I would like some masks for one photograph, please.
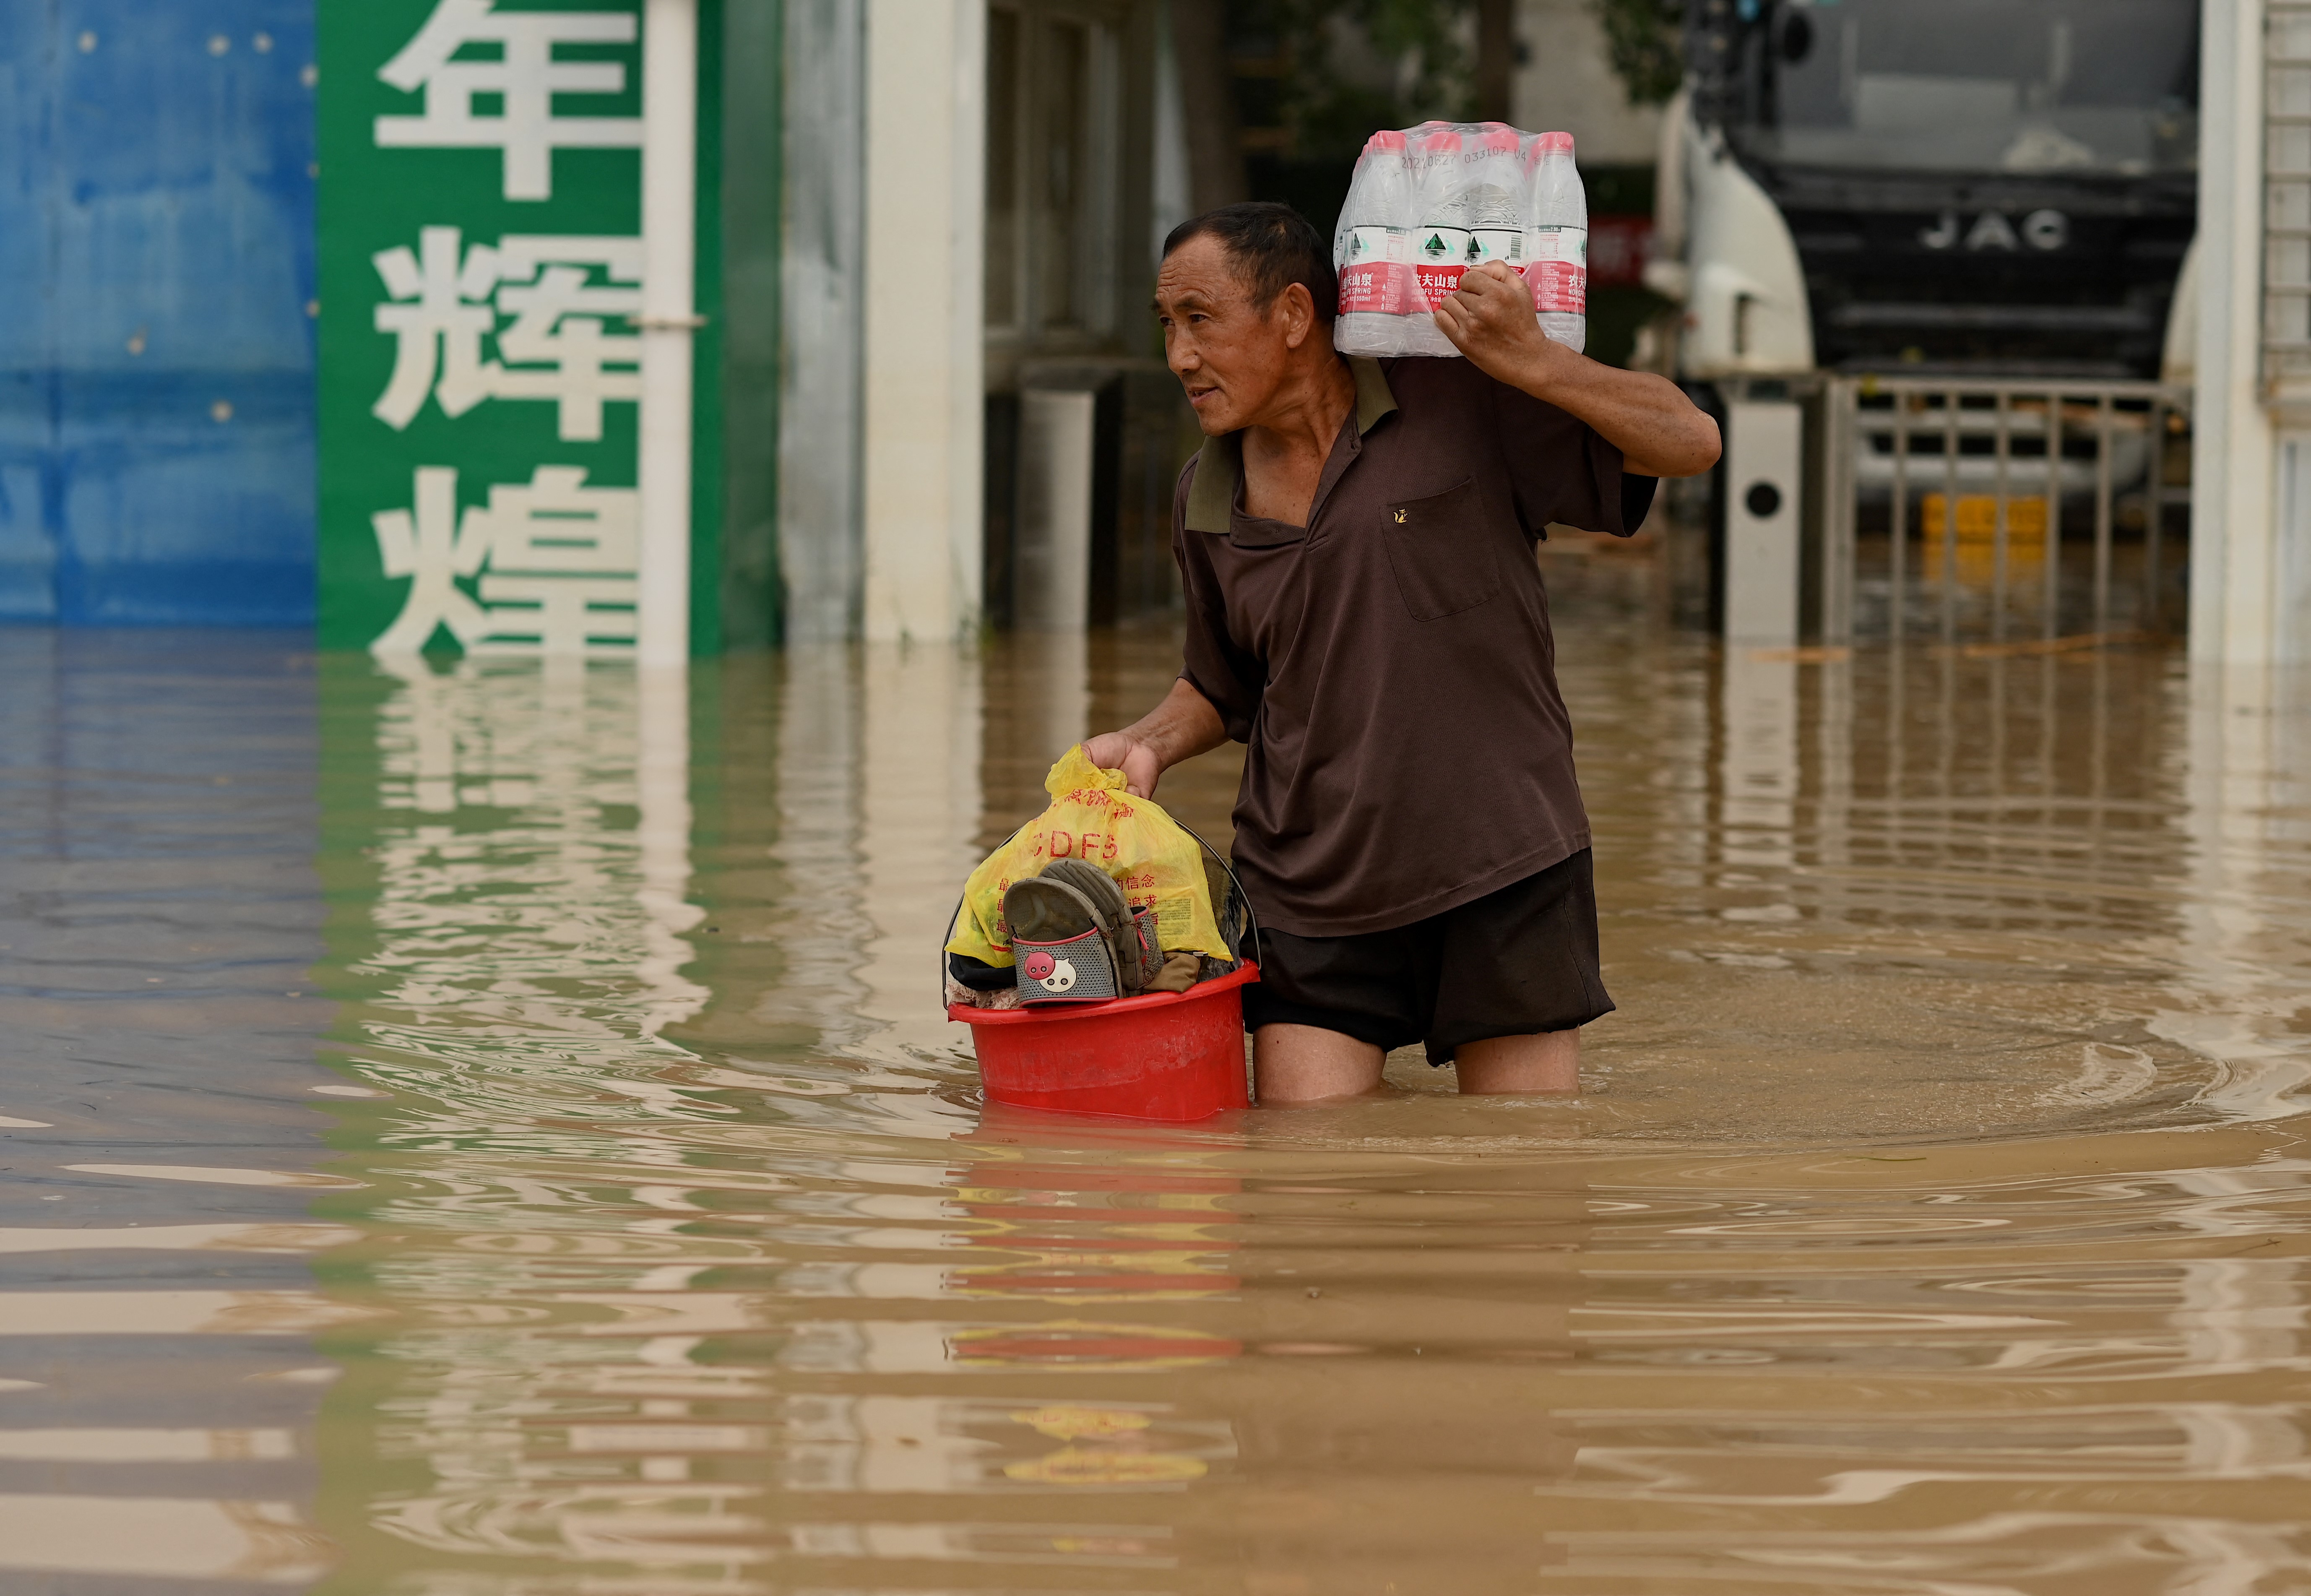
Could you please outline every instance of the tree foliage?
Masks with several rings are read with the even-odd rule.
[[[1632,105],[1660,105],[1672,97],[1682,83],[1684,69],[1680,42],[1683,6],[1679,0],[1589,0],[1606,34],[1610,62]]]
[[[1287,65],[1277,108],[1299,157],[1333,160],[1352,159],[1374,129],[1408,126],[1429,118],[1464,119],[1472,115],[1474,95],[1469,23],[1473,0],[1264,0],[1243,12],[1261,12]]]

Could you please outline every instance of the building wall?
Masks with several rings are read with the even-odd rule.
[[[1527,130],[1563,130],[1574,133],[1582,165],[1651,164],[1655,161],[1661,115],[1658,107],[1632,108],[1609,59],[1603,31],[1586,0],[1518,0],[1516,29],[1525,56],[1513,79],[1513,124]]]
[[[197,8],[135,0],[82,0],[68,8],[11,0],[0,13],[0,619],[79,624],[304,624],[313,609],[314,436],[312,0],[217,0]]]
[[[0,619],[84,623],[309,624],[315,616],[317,336],[314,97],[314,0],[217,0],[199,10],[157,0],[0,0]],[[699,379],[694,640],[954,635],[981,612],[982,338],[983,0],[701,0],[710,81],[702,85]],[[1156,0],[1033,0],[1028,11],[1094,17],[1108,29],[1093,102],[1116,112],[1083,153],[1103,180],[1086,186],[1082,327],[1066,337],[1015,342],[1008,361],[1047,353],[1121,357],[1121,327],[1144,335]],[[330,371],[377,344],[366,301],[336,308]],[[357,543],[385,499],[371,493],[351,524]],[[367,246],[345,277],[375,294]],[[881,284],[885,315],[870,318],[868,284]],[[330,636],[355,642],[378,630],[353,625]],[[361,205],[357,177],[336,204]],[[868,440],[888,445],[869,471]]]
[[[0,620],[95,624],[304,624],[316,617],[317,93],[314,0],[223,0],[196,9],[161,0],[0,0]],[[779,0],[732,0],[728,50],[721,49],[723,0],[702,0],[699,310],[695,532],[699,646],[769,641],[778,626],[775,512],[779,273]],[[373,340],[367,303],[354,307],[354,339]],[[735,302],[719,299],[722,268],[734,273]],[[715,212],[718,195],[735,201],[727,230]]]
[[[982,596],[985,615],[996,625],[1052,625],[1039,573],[1048,568],[1086,572],[1088,593],[1059,607],[1099,624],[1169,606],[1174,592],[1168,518],[1186,405],[1160,357],[1160,338],[1148,307],[1160,240],[1188,211],[1184,140],[1165,8],[1155,0],[993,0],[988,10],[984,318],[987,464]],[[1036,473],[1075,470],[1038,433],[1032,395],[1052,390],[1093,396],[1090,525],[1048,520],[1053,484]],[[1059,546],[1086,536],[1090,548],[1061,558]]]

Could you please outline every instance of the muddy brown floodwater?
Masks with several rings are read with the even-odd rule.
[[[73,1596],[301,1590],[365,1596],[913,1596],[1032,1592],[1604,1596],[2276,1596],[2311,1590],[2311,692],[2300,679],[2199,672],[2163,648],[1984,658],[1858,648],[1847,659],[1728,653],[1661,628],[1602,580],[1563,617],[1558,650],[1593,817],[1613,1016],[1592,1030],[1577,1101],[1461,1100],[1410,1054],[1391,1061],[1395,1097],[1155,1129],[990,1111],[937,999],[936,943],[967,865],[1032,810],[1052,756],[1155,698],[1175,657],[1163,628],[950,648],[796,651],[702,666],[686,681],[491,661],[386,667],[256,635],[0,633],[0,1589]],[[1220,837],[1236,768],[1227,754],[1173,773],[1162,797]],[[1504,846],[1469,791],[1466,846]]]

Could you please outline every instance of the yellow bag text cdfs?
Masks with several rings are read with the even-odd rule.
[[[1078,744],[1053,765],[1044,783],[1052,801],[1043,812],[978,867],[966,883],[963,905],[946,949],[998,966],[1012,965],[1011,933],[1002,916],[1003,896],[1014,882],[1037,875],[1051,859],[1075,858],[1094,864],[1117,880],[1130,904],[1155,910],[1162,948],[1231,958],[1216,920],[1199,843],[1154,802],[1128,793],[1122,773],[1094,767]]]

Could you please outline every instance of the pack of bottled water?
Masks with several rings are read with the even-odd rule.
[[[1570,133],[1529,135],[1501,124],[1430,124],[1374,134],[1360,156],[1336,231],[1334,252],[1340,294],[1333,343],[1341,353],[1378,357],[1406,355],[1454,356],[1459,353],[1435,323],[1433,313],[1471,266],[1499,260],[1519,273],[1530,291],[1539,324],[1548,336],[1580,353],[1585,345],[1587,212]]]

